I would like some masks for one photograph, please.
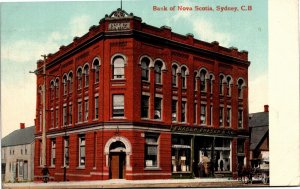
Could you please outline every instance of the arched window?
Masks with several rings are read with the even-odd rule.
[[[198,74],[195,70],[194,75],[194,90],[197,91],[198,89],[197,81],[198,79]]]
[[[201,92],[205,92],[206,90],[206,74],[207,74],[206,70],[202,69],[200,72],[200,90]]]
[[[56,98],[58,98],[59,94],[59,79],[57,78],[55,82],[55,88],[56,86],[55,93]]]
[[[172,86],[175,86],[176,88],[177,84],[177,69],[178,69],[177,65],[173,64],[175,65],[172,65]]]
[[[187,72],[186,74],[187,70],[186,67],[182,67],[181,70],[181,74],[182,84],[182,88],[185,89],[186,87],[186,76]]]
[[[63,87],[64,95],[68,94],[67,93],[67,75],[64,75],[63,78]]]
[[[94,83],[98,83],[99,81],[99,69],[100,71],[99,60],[97,59],[93,62],[94,70],[95,71],[94,74],[95,74],[94,77]]]
[[[53,80],[52,80],[50,84],[50,93],[51,99],[54,99],[55,93],[55,84]]]
[[[121,79],[125,78],[125,74],[124,70],[125,62],[124,58],[121,56],[116,56],[113,60],[112,70],[113,72],[113,79]]]
[[[238,98],[242,99],[243,98],[242,89],[244,83],[243,79],[239,79],[238,82]]]
[[[69,87],[69,93],[72,93],[73,77],[73,73],[71,72],[70,72],[68,77]]]
[[[148,58],[144,57],[141,61],[141,70],[142,68],[141,79],[144,81],[149,81],[149,68],[150,60]]]
[[[210,74],[209,78],[210,88],[210,92],[212,95],[213,91],[213,85],[214,75]]]
[[[82,70],[80,67],[77,71],[77,88],[79,91],[82,87]]]
[[[226,82],[227,86],[227,96],[231,96],[231,80],[232,80],[230,76],[229,75],[226,79],[227,84]]]
[[[162,74],[161,76],[162,70],[162,65],[163,65],[161,61],[156,61],[154,66],[155,76],[155,83],[158,84],[162,84]]]
[[[85,87],[88,87],[89,85],[89,66],[87,65],[85,65],[84,70],[84,75]]]
[[[224,77],[225,76],[221,75],[219,77],[219,91],[220,95],[223,95],[223,81]]]

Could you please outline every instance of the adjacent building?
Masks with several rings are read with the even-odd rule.
[[[250,158],[252,165],[250,166],[254,167],[258,167],[261,166],[262,164],[269,163],[269,106],[265,104],[264,108],[264,112],[260,112],[254,113],[249,114],[249,124],[251,140],[250,147]],[[268,168],[268,165],[263,165],[264,166]]]
[[[35,160],[35,180],[41,179],[42,159],[43,108],[46,108],[46,163],[49,168],[51,180],[85,180],[128,179],[165,179],[173,177],[203,177],[224,176],[237,177],[237,163],[248,165],[249,157],[248,100],[248,68],[250,64],[247,51],[239,51],[236,47],[229,48],[221,47],[217,41],[209,43],[194,38],[192,34],[183,35],[172,32],[171,27],[163,26],[159,28],[143,23],[142,19],[121,9],[118,9],[99,21],[99,25],[90,27],[89,32],[81,37],[75,37],[71,44],[60,47],[58,52],[48,55],[46,59],[37,61],[37,86]],[[46,101],[44,106],[42,99],[44,80],[46,87]],[[42,73],[45,65],[46,77]]]
[[[33,126],[26,128],[24,123],[20,123],[20,129],[14,131],[5,137],[1,141],[1,152],[2,174],[2,182],[30,181],[32,181],[34,177],[33,175],[34,171],[34,150],[35,144],[34,142],[35,138],[34,133],[36,128]]]

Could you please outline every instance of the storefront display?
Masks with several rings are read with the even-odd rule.
[[[174,136],[172,139],[172,172],[191,172],[191,138],[189,137],[178,137]]]

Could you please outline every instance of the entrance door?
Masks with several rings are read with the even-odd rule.
[[[28,162],[26,161],[24,161],[24,176],[23,174],[24,180],[26,180],[28,179]]]
[[[110,156],[110,178],[113,179],[123,179],[125,176],[125,153],[119,152],[121,153],[111,153]]]

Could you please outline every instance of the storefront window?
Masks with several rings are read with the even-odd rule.
[[[172,171],[173,173],[180,172],[190,172],[191,170],[191,138],[186,136],[173,136],[172,139]]]

